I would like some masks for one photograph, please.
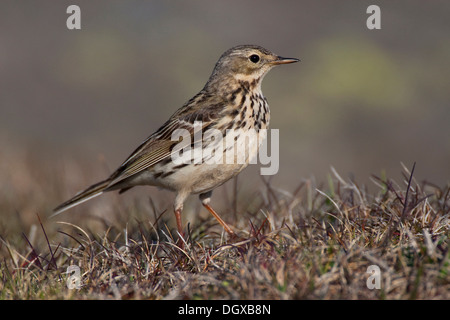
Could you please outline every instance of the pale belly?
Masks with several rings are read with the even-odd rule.
[[[171,175],[162,180],[158,181],[161,185],[163,187],[177,191],[182,190],[194,194],[207,192],[219,186],[235,176],[245,168],[248,164],[203,164],[201,165],[188,165],[185,167],[178,170]]]
[[[256,163],[257,154],[260,146],[266,135],[265,130],[262,130],[256,137],[250,134],[237,133],[238,139],[233,139],[234,143],[228,144],[223,140],[223,148],[217,149],[217,145],[212,144],[204,149],[202,156],[197,162],[188,157],[179,161],[185,161],[175,163],[171,161],[162,161],[151,168],[130,179],[119,187],[125,187],[128,185],[151,185],[160,187],[177,192],[182,191],[195,194],[207,192],[219,186],[234,177],[247,167],[249,163]],[[220,150],[223,154],[221,158],[214,158],[213,155],[212,149]]]

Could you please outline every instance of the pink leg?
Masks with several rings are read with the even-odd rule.
[[[177,209],[176,211],[175,209],[175,214],[177,226],[178,234],[179,232],[178,246],[180,246],[183,250],[184,246],[184,243],[181,237],[184,237],[183,226],[182,227],[181,212],[182,211],[181,209]]]

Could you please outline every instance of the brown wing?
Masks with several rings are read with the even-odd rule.
[[[225,104],[209,95],[200,92],[185,105],[174,113],[172,117],[158,130],[143,142],[122,164],[109,178],[93,185],[59,206],[55,208],[53,216],[94,197],[98,196],[104,192],[112,189],[118,183],[149,168],[164,159],[170,156],[174,145],[179,142],[171,140],[172,133],[177,129],[185,129],[189,131],[191,135],[194,133],[194,121],[202,121],[202,130],[213,125],[220,117],[225,108]],[[122,190],[123,191],[129,189],[129,187]]]
[[[147,169],[170,156],[173,148],[173,147],[180,142],[171,140],[172,133],[177,129],[187,129],[192,137],[194,133],[194,121],[202,121],[202,130],[210,126],[216,121],[224,107],[223,103],[219,104],[217,103],[213,104],[209,103],[207,107],[200,108],[198,103],[196,107],[192,107],[188,104],[183,108],[178,110],[163,126],[148,138],[135,150],[109,178],[110,182],[108,188],[142,171]]]

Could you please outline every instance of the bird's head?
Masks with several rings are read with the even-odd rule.
[[[252,45],[241,45],[232,48],[223,53],[217,63],[211,76],[210,81],[216,80],[220,81],[224,81],[233,77],[237,80],[241,80],[249,82],[255,81],[260,82],[268,71],[275,66],[283,64],[295,63],[299,61],[299,59],[293,58],[287,58],[281,57],[260,46]]]

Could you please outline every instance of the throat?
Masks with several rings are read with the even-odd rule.
[[[262,95],[261,89],[261,85],[262,79],[261,77],[250,76],[248,75],[238,74],[234,76],[234,78],[238,86],[242,87],[245,91],[254,91],[261,94]]]

